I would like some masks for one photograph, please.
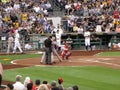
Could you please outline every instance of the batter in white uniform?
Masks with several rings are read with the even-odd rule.
[[[13,53],[16,53],[17,47],[19,49],[20,53],[24,53],[23,52],[21,48],[20,41],[20,33],[19,35],[18,30],[16,30],[15,33],[15,38],[14,45],[14,49]]]
[[[84,32],[85,42],[86,50],[90,49],[89,48],[89,46],[92,51],[92,49],[90,43],[90,32],[91,31],[87,30]]]
[[[61,34],[58,29],[56,33],[55,32],[56,41],[58,48],[61,48]]]

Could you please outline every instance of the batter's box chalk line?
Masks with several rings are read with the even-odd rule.
[[[109,58],[94,58],[96,59],[92,58],[94,59],[86,59],[74,60],[69,60],[69,62],[85,62],[98,63],[109,65],[120,67],[120,65],[118,64],[106,62],[103,61],[109,61],[113,59]]]

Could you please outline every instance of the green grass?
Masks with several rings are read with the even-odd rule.
[[[34,83],[35,79],[40,79],[41,81],[46,80],[50,83],[52,80],[56,80],[56,82],[58,78],[61,77],[64,79],[64,83],[63,84],[66,88],[70,86],[77,85],[79,86],[80,90],[120,90],[120,71],[119,69],[115,69],[103,67],[97,66],[85,66],[83,67],[80,66],[76,67],[30,67],[7,70],[4,70],[4,72],[3,79],[6,80],[11,81],[15,81],[15,76],[19,74],[23,76],[23,80],[24,80],[26,76],[30,76]],[[3,64],[8,64],[13,60],[27,58],[34,58],[42,56],[38,54],[24,54],[22,55],[12,55],[0,56],[0,62]],[[97,56],[120,56],[120,52],[102,52],[104,53],[101,53]]]
[[[120,52],[103,52],[97,55],[98,56],[120,56]]]
[[[4,76],[3,78],[4,80],[15,81],[15,76],[18,74],[22,75],[24,80],[26,76],[30,76],[34,83],[35,79],[40,79],[41,81],[46,80],[50,83],[52,80],[56,80],[56,82],[58,78],[61,77],[65,80],[64,81],[63,85],[66,87],[72,86],[74,85],[78,85],[80,89],[81,90],[119,90],[120,88],[120,70],[108,68],[95,66],[93,67],[85,66],[87,67],[31,67],[15,69],[9,70],[5,70],[4,72]]]
[[[32,58],[41,57],[41,55],[39,54],[23,54],[21,55],[6,55],[0,56],[0,62],[3,64],[10,64],[10,61],[18,59]]]

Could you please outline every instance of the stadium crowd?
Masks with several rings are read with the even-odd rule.
[[[92,32],[115,32],[115,31],[118,32],[120,31],[120,0],[52,0],[56,4],[60,7],[61,11],[65,11],[65,16],[61,18],[63,18],[63,26],[64,32],[75,32],[80,33],[84,31],[86,29],[90,30]],[[0,5],[0,32],[8,33],[9,32],[14,33],[16,29],[19,29],[20,32],[26,36],[29,34],[38,34],[51,33],[56,32],[56,28],[51,21],[47,20],[47,16],[48,18],[50,16],[50,12],[53,12],[53,8],[50,2],[51,0],[1,0]]]
[[[63,26],[65,30],[68,30],[68,32],[75,32],[80,33],[85,32],[83,31],[87,29],[91,32],[103,32],[107,33],[114,32],[119,32],[120,28],[120,0],[60,0],[60,1],[59,4],[59,5],[62,9],[60,10],[65,10],[66,15],[63,19]],[[58,2],[59,0],[55,0]]]
[[[52,80],[51,82],[45,81],[47,80],[42,81],[39,79],[37,79],[34,81],[33,82],[29,76],[25,77],[24,81],[23,78],[21,75],[18,75],[14,78],[16,79],[14,83],[12,84],[13,83],[9,83],[5,86],[4,87],[5,89],[3,90],[79,90],[79,87],[76,85],[75,85],[65,88],[63,83],[64,81],[62,77],[61,79],[61,77],[56,80],[58,81]]]
[[[49,33],[50,31],[50,27],[51,23],[47,21],[47,18],[45,17],[48,17],[50,12],[52,12],[52,8],[50,2],[47,0],[1,0],[0,5],[1,9],[0,7],[0,32],[7,33],[15,34],[14,33],[16,29],[18,29],[20,29],[18,30],[22,32],[20,33],[26,36],[29,34],[33,34],[36,33],[34,34]]]
[[[120,32],[120,0],[0,0],[0,32],[8,34],[8,33],[12,35],[14,38],[14,34],[17,29],[24,37],[25,41],[29,40],[29,34],[51,34],[56,33],[58,29],[62,31],[59,31],[63,33],[63,32],[82,33],[86,30],[88,30],[91,32],[103,32],[107,33],[114,32]],[[50,1],[54,1],[54,5],[55,3],[60,9],[60,10],[65,12],[65,16],[62,17],[62,25],[58,24],[58,25],[56,28],[51,21],[47,20],[47,16],[48,17],[52,16],[50,12],[54,12],[51,4]],[[30,84],[28,84],[28,87],[32,85]],[[73,90],[78,90],[72,88]],[[27,89],[30,90],[32,89]],[[52,89],[55,90],[57,89]]]

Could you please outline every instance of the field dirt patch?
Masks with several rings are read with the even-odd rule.
[[[119,59],[120,57],[106,57],[94,56],[97,54],[101,52],[107,52],[110,50],[106,50],[100,51],[102,50],[98,50],[94,51],[72,51],[72,56],[68,59],[70,60],[64,60],[61,62],[60,63],[55,55],[54,59],[56,63],[55,63],[52,65],[50,66],[103,66],[113,68],[120,69],[120,59]],[[34,65],[41,66],[49,66],[44,64],[45,63],[41,64],[40,62],[40,58],[33,58],[35,59],[29,58],[31,59],[25,59],[13,61],[14,64],[7,65],[3,65],[3,68],[4,70],[7,69],[19,68],[31,66],[36,66]],[[2,84],[13,83],[15,82],[11,82],[3,80],[2,83]],[[118,50],[113,50],[113,52],[115,52]]]

